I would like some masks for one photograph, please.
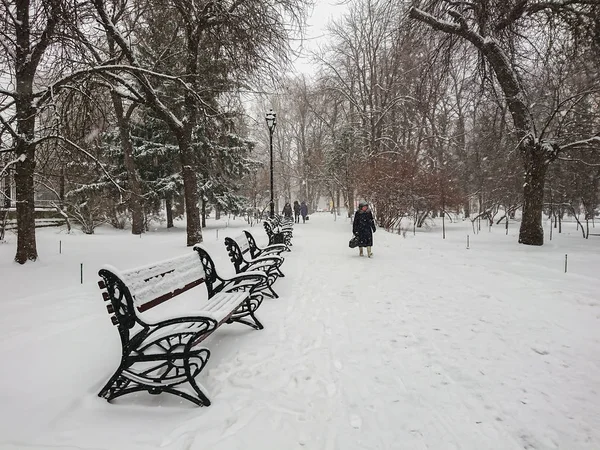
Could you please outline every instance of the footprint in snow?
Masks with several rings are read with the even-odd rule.
[[[358,429],[360,429],[362,425],[362,420],[360,416],[353,414],[350,417],[350,424],[353,428]]]

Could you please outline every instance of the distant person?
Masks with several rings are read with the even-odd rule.
[[[304,223],[305,223],[307,215],[308,215],[308,208],[304,200],[301,204],[300,207],[300,212],[302,216],[303,222]]]
[[[372,251],[373,239],[373,234],[376,230],[374,219],[367,202],[361,201],[354,216],[353,225],[353,234],[358,238],[359,256],[363,256],[363,248],[367,247],[367,254],[370,259],[373,255]]]
[[[300,213],[301,209],[300,205],[297,200],[295,201],[294,202],[293,208],[294,214],[294,219],[295,223],[299,223]]]
[[[292,208],[289,202],[286,202],[282,211],[282,213],[286,218],[290,218],[291,220],[292,216],[293,212],[292,213]]]

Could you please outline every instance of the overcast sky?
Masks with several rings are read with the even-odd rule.
[[[318,47],[320,43],[324,42],[326,35],[326,27],[332,18],[337,18],[342,14],[347,5],[340,4],[345,0],[317,0],[312,14],[307,21],[306,39],[303,43],[303,51],[304,57],[295,62],[295,66],[297,71],[309,74],[314,73],[314,69],[309,60],[308,55],[311,51],[315,51]]]

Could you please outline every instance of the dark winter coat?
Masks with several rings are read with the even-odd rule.
[[[303,217],[306,217],[308,214],[308,208],[305,202],[302,202],[300,206],[300,212]]]
[[[370,210],[363,211],[359,209],[355,214],[353,222],[353,233],[358,239],[358,243],[359,247],[368,247],[373,245],[373,234],[376,230],[373,216]]]
[[[286,203],[282,211],[282,214],[286,217],[292,217],[292,209],[290,204],[288,203]]]
[[[293,206],[294,214],[295,216],[299,216],[301,208],[299,203],[297,202],[299,201],[295,201]]]

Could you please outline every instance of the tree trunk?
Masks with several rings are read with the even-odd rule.
[[[167,228],[171,228],[174,227],[173,218],[172,199],[172,195],[168,194],[166,197],[165,202],[166,212],[167,224]]]
[[[199,198],[196,172],[194,169],[192,149],[190,147],[189,141],[180,134],[179,139],[180,156],[182,167],[182,175],[184,187],[184,191],[185,207],[187,223],[187,246],[192,246],[203,242],[199,206]]]
[[[524,193],[523,204],[523,214],[520,229],[519,238],[519,242],[528,245],[543,245],[544,238],[543,233],[542,219],[543,207],[543,197],[545,180],[545,176],[548,168],[547,153],[543,151],[540,145],[530,141],[523,149],[523,155],[525,167]]]
[[[35,136],[35,129],[36,111],[33,100],[33,81],[40,61],[54,35],[54,31],[61,12],[58,1],[52,0],[45,2],[46,10],[46,25],[36,44],[32,44],[30,13],[34,8],[29,0],[23,0],[15,3],[15,10],[16,16],[15,25],[14,56],[16,89],[15,106],[17,122],[17,135],[15,139],[15,153],[21,160],[16,165],[15,175],[16,195],[17,229],[18,235],[15,261],[22,264],[29,260],[34,262],[37,258],[37,251],[35,229],[34,178],[35,162],[35,146],[31,143]],[[43,20],[41,15],[35,20]]]
[[[37,260],[37,251],[35,229],[34,179],[34,171],[35,167],[34,154],[34,150],[30,148],[24,149],[18,147],[29,147],[24,143],[17,146],[17,151],[19,155],[24,154],[28,155],[24,161],[17,164],[15,174],[17,230],[18,234],[17,243],[17,249],[15,261],[22,265],[29,260],[33,261]],[[21,132],[24,130],[19,126]]]
[[[121,148],[124,158],[124,164],[127,172],[131,194],[129,201],[129,207],[132,214],[132,234],[139,235],[143,233],[144,229],[144,219],[142,198],[141,185],[137,171],[135,161],[133,155],[133,146],[131,141],[129,117],[129,114],[125,114],[122,100],[118,93],[113,90],[111,93],[112,100],[118,125],[121,144]]]
[[[60,170],[59,190],[60,204],[62,210],[65,206],[64,201],[65,203],[65,166],[63,165]]]
[[[33,72],[27,67],[23,67],[16,72],[18,97],[16,101],[17,127],[18,136],[22,137],[16,143],[16,154],[23,159],[16,164],[15,176],[17,231],[18,235],[15,261],[22,265],[28,261],[37,261],[37,251],[35,229],[34,178],[35,162],[35,146],[29,142],[34,139],[35,125],[35,116],[36,112],[33,106],[33,97],[32,92]]]
[[[347,213],[348,218],[352,218],[354,213],[354,201],[353,190],[350,188],[348,188],[347,193],[348,204]]]

